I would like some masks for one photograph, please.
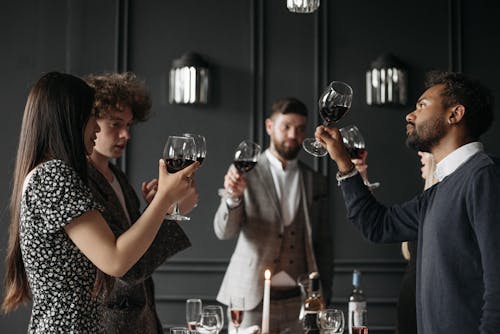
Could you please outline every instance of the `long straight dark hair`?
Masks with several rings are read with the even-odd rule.
[[[31,296],[24,265],[22,259],[20,245],[20,212],[23,184],[28,173],[41,163],[51,159],[60,159],[75,169],[82,179],[87,183],[87,171],[86,152],[84,140],[84,130],[91,115],[94,98],[94,90],[82,80],[72,75],[55,72],[50,72],[38,80],[29,93],[23,116],[13,180],[13,187],[10,205],[10,215],[9,238],[6,260],[5,289],[5,295],[2,305],[2,311],[7,312],[30,300]]]

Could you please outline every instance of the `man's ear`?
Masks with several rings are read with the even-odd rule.
[[[265,121],[265,125],[267,134],[270,135],[271,135],[272,131],[273,121],[269,118],[268,117]]]
[[[454,106],[451,109],[451,113],[449,114],[448,123],[449,125],[460,123],[463,118],[465,115],[465,108],[463,105],[459,104]]]

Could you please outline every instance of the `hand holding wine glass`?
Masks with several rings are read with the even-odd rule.
[[[353,125],[349,125],[339,129],[341,135],[345,146],[349,154],[360,174],[362,175],[365,185],[372,190],[378,188],[381,184],[378,182],[370,183],[368,179],[365,161],[367,154],[365,141],[360,131],[357,126]]]
[[[174,174],[193,164],[196,160],[196,147],[193,138],[177,136],[169,136],[164,149],[163,155],[168,173]],[[181,221],[187,221],[191,219],[180,214],[178,204],[178,200],[174,207],[173,213],[166,216],[166,219]],[[192,173],[185,176],[186,182],[187,180],[190,186],[192,185]]]
[[[353,90],[348,84],[338,81],[332,81],[321,95],[319,101],[319,113],[324,122],[324,126],[330,126],[341,119],[350,109],[352,101]],[[327,155],[328,151],[321,145],[321,143],[313,138],[306,138],[303,142],[303,147],[305,151],[317,157],[321,157]]]
[[[219,196],[228,197],[235,200],[241,197],[246,187],[246,180],[243,174],[247,173],[255,167],[259,156],[261,152],[261,147],[257,144],[249,140],[241,141],[235,151],[233,163],[225,176],[224,185],[225,189],[219,190]]]

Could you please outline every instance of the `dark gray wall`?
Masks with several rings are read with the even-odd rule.
[[[1,68],[0,93],[3,120],[0,124],[0,153],[3,158],[0,168],[0,256],[4,257],[7,237],[9,192],[18,134],[24,105],[29,87],[44,71],[59,70],[76,74],[129,69],[145,80],[152,93],[154,115],[150,121],[136,126],[127,152],[126,167],[133,185],[138,189],[141,181],[155,177],[157,160],[168,135],[187,131],[203,133],[207,138],[209,151],[206,162],[197,174],[201,203],[191,214],[192,221],[183,225],[193,243],[193,247],[175,256],[155,273],[159,314],[165,324],[181,324],[184,320],[184,299],[199,296],[207,302],[213,302],[235,241],[217,241],[212,230],[212,217],[218,204],[217,194],[235,146],[242,138],[249,137],[268,145],[262,123],[272,101],[281,96],[296,96],[304,101],[311,111],[310,134],[317,123],[316,102],[320,90],[331,80],[344,80],[353,86],[355,94],[352,110],[339,125],[355,123],[360,127],[369,146],[370,179],[383,182],[375,194],[383,203],[394,203],[417,194],[422,188],[416,154],[404,146],[404,119],[422,90],[421,84],[425,71],[432,69],[460,70],[478,78],[493,89],[498,101],[500,84],[497,79],[500,42],[499,5],[494,1],[433,1],[403,2],[391,0],[367,1],[357,0],[345,1],[323,0],[318,14],[298,15],[287,12],[285,1],[248,0],[162,1],[91,0],[25,0],[0,4],[0,64]],[[346,221],[344,207],[334,179],[335,165],[324,159],[315,160],[304,154],[302,159],[331,177],[331,220],[335,233],[335,250],[334,305],[344,308],[350,289],[350,275],[354,268],[361,268],[370,311],[370,333],[392,333],[395,321],[395,304],[404,263],[401,259],[398,245],[374,245],[364,241]],[[212,101],[208,107],[173,106],[167,103],[168,73],[172,61],[186,51],[195,51],[204,55],[213,66]],[[376,108],[365,105],[364,76],[370,62],[380,54],[390,50],[408,65],[410,91],[408,107]],[[22,309],[0,319],[0,333],[25,333],[30,308]],[[483,139],[489,152],[500,155],[498,121]]]

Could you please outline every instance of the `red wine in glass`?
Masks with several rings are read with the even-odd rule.
[[[195,162],[191,159],[173,158],[175,159],[165,159],[166,166],[169,173],[175,173],[185,168]]]
[[[237,310],[233,309],[229,312],[231,313],[231,318],[232,322],[235,327],[239,327],[241,325],[243,318],[243,310]]]
[[[246,160],[248,161],[242,160],[237,160],[233,162],[233,163],[236,168],[240,173],[244,173],[248,172],[253,169],[256,166],[257,162],[258,161],[252,161]]]
[[[325,122],[325,123],[330,124],[336,122],[342,118],[349,110],[349,107],[345,106],[334,105],[332,106],[328,106],[322,107],[319,111],[320,115]]]
[[[366,150],[364,149],[352,147],[348,147],[347,149],[351,159],[361,159],[363,155]]]
[[[204,159],[204,157],[202,157],[198,156],[197,159],[197,160],[200,164],[201,165],[203,163]]]
[[[197,323],[195,322],[188,322],[187,325],[189,330],[196,330]]]
[[[353,326],[352,329],[352,334],[368,334],[368,328],[365,326]]]

